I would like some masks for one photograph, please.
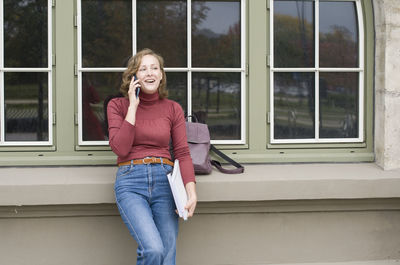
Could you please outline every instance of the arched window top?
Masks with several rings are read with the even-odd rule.
[[[313,0],[272,0],[271,28],[273,33],[271,40],[271,101],[271,112],[273,116],[271,131],[271,143],[291,143],[348,142],[360,142],[364,141],[363,108],[364,42],[363,25],[361,13],[361,4],[359,0],[339,1]]]

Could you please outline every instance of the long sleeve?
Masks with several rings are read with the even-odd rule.
[[[195,177],[194,170],[189,148],[187,141],[186,129],[185,120],[182,108],[179,104],[174,104],[173,111],[173,117],[174,117],[171,130],[172,141],[173,143],[173,148],[175,159],[178,159],[180,164],[180,168],[184,184],[186,185],[189,182],[195,182]]]
[[[107,107],[108,124],[109,136],[109,143],[114,153],[121,157],[126,157],[130,153],[134,139],[135,133],[135,126],[126,121],[124,113],[122,110],[122,104],[117,104],[118,98],[110,101]]]

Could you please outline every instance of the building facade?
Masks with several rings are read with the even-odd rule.
[[[24,0],[18,1],[2,0],[0,8],[0,47],[2,51],[0,65],[0,264],[134,264],[136,243],[129,236],[114,206],[113,187],[116,157],[109,148],[104,128],[103,101],[106,96],[117,92],[120,76],[130,55],[147,46],[164,55],[170,97],[180,103],[188,115],[194,114],[209,126],[213,143],[233,158],[245,164],[245,174],[231,176],[214,172],[210,175],[197,177],[199,198],[197,214],[191,221],[181,223],[177,264],[397,264],[400,257],[400,125],[400,88],[397,71],[400,42],[400,10],[396,0],[278,0],[186,1]]]

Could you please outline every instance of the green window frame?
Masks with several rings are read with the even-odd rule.
[[[0,147],[16,147],[23,146],[29,148],[35,146],[53,146],[53,122],[52,73],[52,10],[51,1],[47,0],[35,1],[18,1],[0,0],[0,7],[0,134]]]
[[[246,33],[245,40],[246,44],[244,72],[245,81],[245,122],[244,126],[245,134],[244,143],[234,144],[218,144],[217,146],[234,159],[244,163],[329,162],[349,162],[374,161],[373,140],[373,99],[374,57],[374,32],[372,0],[360,0],[362,17],[364,25],[364,102],[364,138],[362,142],[340,143],[272,143],[270,139],[270,124],[268,118],[270,110],[270,69],[267,61],[270,55],[270,1],[254,1],[246,0],[243,21]],[[85,146],[79,145],[78,136],[78,104],[77,33],[77,1],[52,1],[52,47],[53,51],[52,62],[52,91],[53,109],[52,113],[53,139],[52,145],[46,146],[0,146],[0,166],[87,165],[115,165],[116,157],[108,146]],[[75,20],[70,19],[75,16]]]
[[[182,0],[174,1],[151,1],[129,0],[120,1],[94,0],[77,0],[77,32],[78,61],[77,65],[78,85],[78,145],[82,147],[95,146],[107,146],[108,142],[101,131],[103,99],[107,94],[116,94],[116,89],[106,89],[104,83],[115,87],[117,82],[108,80],[117,80],[124,68],[123,62],[138,50],[148,46],[165,57],[165,69],[169,86],[170,97],[180,103],[188,115],[197,115],[198,119],[208,124],[213,144],[244,144],[246,137],[245,125],[246,121],[246,77],[245,39],[246,33],[244,20],[246,7],[244,0],[217,1]],[[114,48],[109,36],[114,36],[116,27],[120,35],[116,35],[115,53],[118,59],[107,55],[103,50]],[[223,8],[227,9],[224,21],[215,22]],[[146,31],[152,31],[160,38],[155,38]],[[185,54],[175,59],[170,54]],[[178,31],[182,34],[173,36]],[[171,19],[165,18],[168,13]],[[159,29],[161,23],[166,24]]]
[[[361,12],[361,0],[340,1],[324,0],[305,0],[301,1],[279,0],[271,0],[270,6],[272,14],[270,24],[271,29],[270,54],[270,100],[271,124],[270,129],[271,143],[355,143],[364,141],[364,27]]]

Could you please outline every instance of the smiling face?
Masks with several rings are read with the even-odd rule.
[[[162,79],[162,73],[158,59],[152,55],[145,55],[142,59],[138,70],[136,74],[137,77],[140,81],[141,87],[141,91],[147,94],[152,94],[158,91],[159,86]]]

